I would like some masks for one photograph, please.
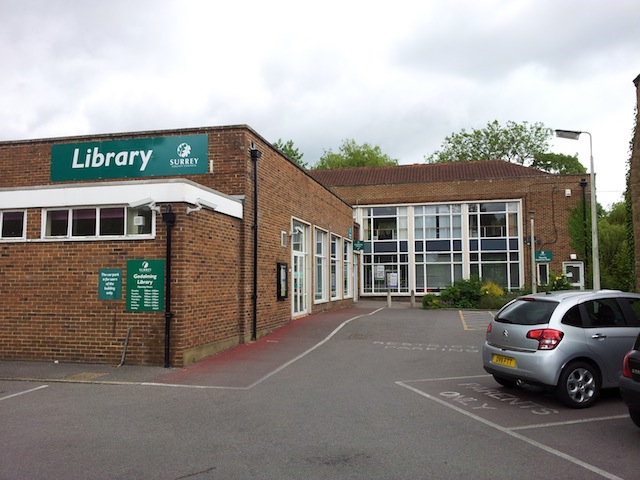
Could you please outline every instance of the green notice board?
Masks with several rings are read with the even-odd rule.
[[[164,284],[165,260],[127,260],[127,311],[133,312],[154,311],[162,311],[164,307]]]
[[[553,258],[553,255],[551,250],[542,250],[538,251],[535,251],[535,262],[546,263],[551,262]]]
[[[99,281],[98,298],[101,300],[120,300],[122,297],[122,269],[110,269],[104,268],[99,270]]]

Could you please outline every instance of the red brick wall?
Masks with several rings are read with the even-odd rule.
[[[288,236],[286,248],[281,246],[281,232],[291,232],[292,217],[311,226],[308,230],[308,261],[310,267],[313,260],[311,239],[313,226],[317,226],[347,238],[349,227],[353,227],[352,208],[316,182],[297,166],[282,156],[265,141],[255,134],[247,136],[246,145],[253,143],[261,153],[261,158],[257,161],[258,171],[258,242],[259,246],[258,263],[258,336],[273,330],[291,319],[291,295],[284,301],[278,301],[277,296],[276,267],[278,262],[286,262],[291,270],[291,242]],[[253,278],[253,189],[253,161],[249,160],[245,206],[245,283],[246,294],[245,301],[249,311],[252,304],[250,285]],[[351,299],[314,305],[310,293],[308,308],[312,313],[351,304]],[[244,327],[245,341],[249,338],[251,331],[251,316],[247,315]]]
[[[159,240],[154,242],[58,242],[8,243],[0,244],[0,284],[3,299],[0,305],[0,352],[3,358],[103,362],[115,362],[120,359],[127,328],[134,328],[129,345],[129,360],[138,363],[158,363],[162,362],[164,322],[162,314],[153,313],[125,313],[125,300],[117,301],[98,300],[98,273],[100,268],[123,268],[123,295],[126,282],[126,259],[131,258],[164,258],[164,251]]]

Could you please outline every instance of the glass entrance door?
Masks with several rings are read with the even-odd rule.
[[[303,224],[293,221],[292,238],[292,313],[295,316],[307,313],[307,306],[308,290],[306,278],[307,274],[306,228]]]

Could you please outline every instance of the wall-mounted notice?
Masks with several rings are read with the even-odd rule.
[[[122,296],[122,269],[110,269],[104,268],[99,270],[98,289],[98,298],[101,300],[120,300]]]
[[[162,311],[164,306],[164,284],[165,260],[127,260],[127,311],[133,312],[152,311]]]

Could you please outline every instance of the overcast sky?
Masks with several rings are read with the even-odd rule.
[[[308,164],[314,164],[326,149],[336,152],[345,138],[378,146],[402,164],[424,163],[424,157],[439,149],[446,135],[465,129],[482,128],[490,121],[541,122],[547,127],[591,132],[599,201],[605,207],[621,199],[634,121],[636,97],[632,81],[640,72],[640,2],[636,0],[449,0],[378,1],[186,0],[0,0],[0,61],[3,66],[0,76],[0,140],[226,125],[247,124],[269,141],[292,139]],[[553,139],[552,152],[578,155],[584,166],[589,167],[589,139],[584,135],[577,141]]]

